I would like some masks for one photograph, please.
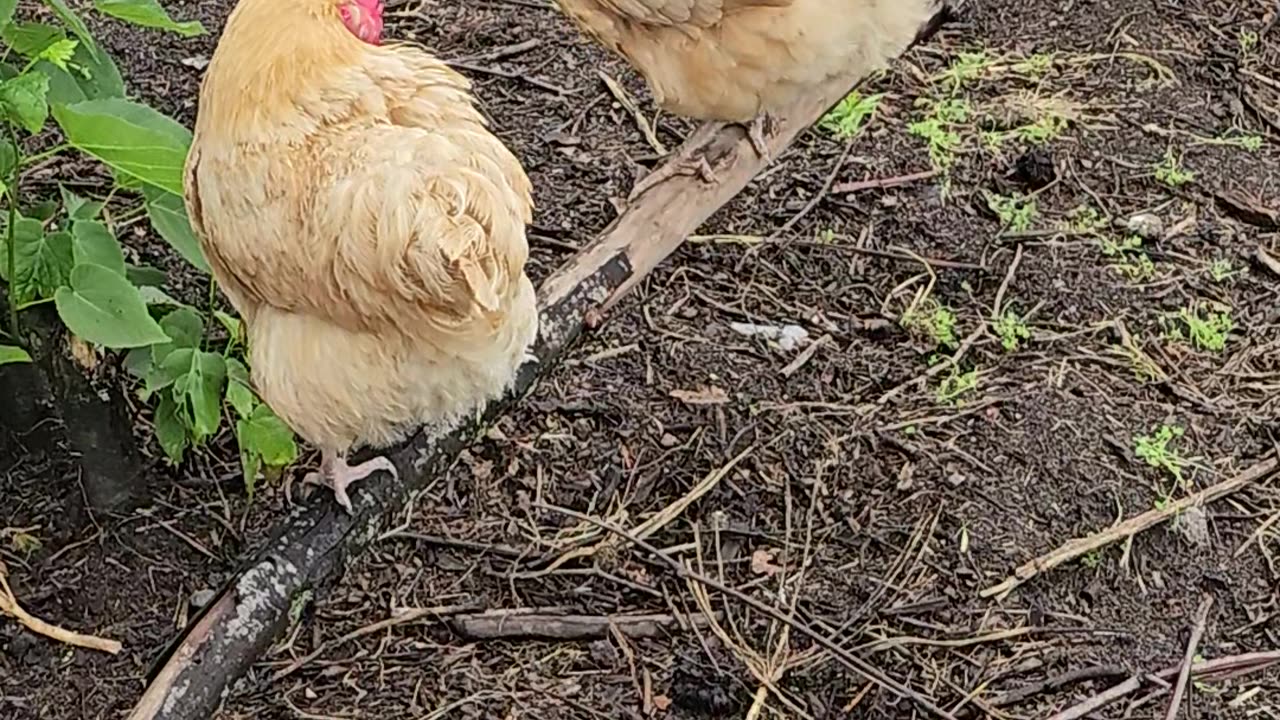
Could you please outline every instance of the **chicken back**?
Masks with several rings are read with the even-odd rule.
[[[255,390],[298,434],[325,452],[321,475],[347,469],[344,454],[359,445],[388,446],[418,426],[450,423],[505,391],[538,332],[534,288],[524,272],[528,253],[525,229],[532,213],[531,184],[516,158],[489,131],[471,99],[468,81],[422,50],[402,45],[380,45],[381,3],[376,0],[241,0],[231,17],[202,84],[195,136],[187,163],[186,197],[189,216],[217,281],[246,322]]]
[[[784,106],[808,90],[838,76],[858,76],[880,67],[903,51],[937,8],[937,0],[556,0],[564,12],[602,45],[623,57],[644,76],[658,105],[668,111],[702,120],[743,123]]]

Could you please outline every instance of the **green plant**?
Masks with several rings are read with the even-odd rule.
[[[1038,53],[1027,57],[1025,60],[1014,64],[1012,68],[1014,72],[1032,77],[1037,78],[1047,73],[1053,66],[1056,60],[1056,55],[1053,53]]]
[[[1057,115],[1049,114],[1038,118],[1032,123],[1018,127],[1014,131],[1021,140],[1033,145],[1039,145],[1047,143],[1061,135],[1067,128],[1067,119]]]
[[[1171,146],[1166,151],[1161,162],[1155,166],[1154,175],[1157,180],[1171,187],[1180,187],[1189,183],[1195,179],[1195,173],[1185,169],[1180,155],[1176,154]]]
[[[1135,454],[1149,465],[1163,470],[1171,475],[1179,485],[1184,484],[1183,470],[1187,463],[1177,451],[1171,446],[1176,439],[1182,437],[1185,431],[1181,426],[1164,424],[1154,431],[1153,435],[1141,435],[1133,437]]]
[[[949,99],[935,102],[922,98],[917,104],[931,107],[922,119],[911,124],[908,128],[909,133],[927,141],[931,162],[936,168],[945,171],[951,167],[961,141],[960,136],[954,126],[967,122],[972,111],[968,101],[963,99]]]
[[[1247,55],[1252,53],[1257,47],[1259,43],[1259,36],[1257,32],[1240,29],[1238,37],[1238,42],[1242,54]]]
[[[1013,352],[1020,348],[1021,343],[1030,339],[1030,331],[1022,318],[1016,313],[1011,310],[1006,310],[994,324],[994,330],[1001,341],[1002,347],[1009,352]]]
[[[953,311],[930,299],[923,303],[924,309],[914,308],[907,311],[899,322],[904,328],[930,338],[935,345],[952,349],[959,346],[955,332],[957,320]]]
[[[1152,279],[1156,273],[1155,264],[1142,248],[1142,238],[1136,235],[1128,235],[1122,240],[1116,241],[1108,237],[1099,238],[1100,249],[1104,256],[1115,258],[1116,261],[1109,266],[1124,276],[1133,283]]]
[[[982,76],[993,63],[985,51],[960,53],[950,66],[939,75],[937,79],[948,85],[948,92],[952,94],[956,93],[968,83]]]
[[[1209,273],[1212,280],[1217,283],[1224,283],[1237,273],[1229,260],[1225,259],[1216,259],[1210,264]]]
[[[1006,197],[983,190],[983,193],[989,209],[997,215],[1004,230],[1015,232],[1023,232],[1029,229],[1038,212],[1035,198],[1030,196],[1020,196]]]
[[[1194,347],[1217,352],[1224,349],[1230,333],[1235,327],[1229,308],[1215,304],[1208,307],[1193,306],[1180,310],[1177,316],[1185,326],[1186,336]]]
[[[1101,565],[1102,559],[1102,554],[1101,550],[1096,549],[1088,552],[1082,556],[1080,562],[1082,566],[1088,569],[1096,569]]]
[[[883,96],[879,94],[864,96],[856,90],[848,95],[820,120],[819,127],[833,134],[836,138],[844,140],[856,137],[875,113]]]
[[[978,383],[978,370],[974,369],[967,372],[961,373],[953,368],[950,374],[943,378],[940,382],[936,392],[936,399],[939,404],[958,404],[961,397],[976,390]]]
[[[1070,232],[1085,234],[1095,232],[1107,226],[1107,220],[1097,209],[1089,205],[1080,205],[1068,212],[1068,221],[1065,225]]]
[[[95,40],[81,17],[61,0],[42,0],[57,24],[25,22],[15,18],[15,0],[0,0],[0,41],[6,48],[0,63],[0,190],[7,204],[0,241],[0,277],[7,285],[7,343],[0,347],[0,363],[30,361],[21,330],[21,311],[36,304],[52,303],[69,332],[88,344],[107,350],[127,351],[126,368],[146,381],[141,395],[156,399],[155,432],[167,456],[176,464],[187,447],[202,444],[220,429],[228,405],[238,418],[235,426],[249,489],[260,466],[279,466],[293,461],[297,452],[291,431],[252,394],[234,337],[219,350],[208,327],[213,310],[202,311],[173,299],[163,289],[164,273],[130,263],[116,234],[120,222],[146,216],[154,230],[197,270],[209,271],[184,210],[182,173],[192,134],[183,125],[143,104],[126,98],[123,79],[113,60]],[[73,149],[105,164],[115,182],[102,198],[84,198],[63,188],[56,198],[28,196],[21,182],[24,169]],[[96,11],[120,20],[189,37],[205,32],[198,22],[175,22],[155,0],[95,0]],[[61,142],[39,152],[28,151],[49,128],[51,117]],[[218,315],[224,326],[235,319]]]

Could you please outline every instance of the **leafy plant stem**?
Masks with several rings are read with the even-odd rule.
[[[15,162],[8,188],[9,211],[8,216],[6,249],[7,253],[7,275],[11,283],[16,277],[16,235],[18,199],[18,192],[21,173],[21,162]],[[20,332],[17,303],[11,286],[8,300],[9,324],[12,337],[17,341],[20,336]],[[16,132],[10,123],[8,127],[10,139],[16,152],[20,148]]]

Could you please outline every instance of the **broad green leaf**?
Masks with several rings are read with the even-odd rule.
[[[90,100],[69,105],[55,106],[53,111],[70,144],[102,161],[114,170],[178,195],[182,194],[183,168],[192,133],[179,123],[146,105],[118,98]]]
[[[15,12],[17,4],[17,0],[0,0],[0,26],[6,25],[11,22]]]
[[[163,394],[158,403],[154,418],[154,426],[157,439],[169,460],[175,465],[181,462],[189,443],[187,430],[178,414],[178,406],[172,397],[168,394]]]
[[[198,443],[215,434],[221,422],[223,389],[226,376],[225,360],[220,354],[196,350],[187,354],[180,350],[174,352],[165,361],[166,367],[171,366],[171,360],[180,355],[189,359],[185,374],[176,378],[173,385],[173,395],[180,405],[184,417],[189,418],[194,440]]]
[[[3,110],[7,119],[31,133],[36,135],[44,126],[49,113],[47,98],[49,87],[49,77],[37,72],[28,72],[0,83],[0,106]]]
[[[139,292],[146,304],[150,306],[162,306],[189,307],[184,303],[177,300],[166,293],[158,287],[151,285],[142,285],[135,282],[138,287]]]
[[[166,342],[157,344],[145,349],[149,352],[152,358],[152,362],[145,375],[145,390],[148,395],[173,386],[177,380],[189,371],[195,350],[190,348],[173,349],[170,343]]]
[[[172,31],[185,37],[191,37],[204,34],[206,29],[197,21],[179,22],[174,21],[156,0],[95,0],[95,7],[102,13],[140,26]]]
[[[137,266],[126,263],[126,276],[132,283],[140,287],[157,287],[163,285],[167,280],[167,276],[163,270],[149,266]]]
[[[124,276],[126,271],[122,247],[119,242],[106,225],[98,221],[86,220],[75,220],[72,225],[72,233],[74,240],[74,257],[76,265],[88,263],[96,264],[111,270]]]
[[[37,62],[32,69],[50,77],[49,101],[53,106],[71,104],[93,99],[120,98],[124,96],[124,83],[118,68],[110,55],[95,46],[89,47],[82,41],[75,49],[68,70],[64,70],[46,61]]]
[[[59,288],[55,296],[55,303],[60,316],[71,332],[87,341],[113,349],[122,349],[167,342],[170,338],[151,317],[137,289],[122,275],[100,265],[84,264],[75,266],[71,272],[69,287]]]
[[[153,186],[146,186],[143,190],[148,215],[154,228],[181,256],[198,269],[206,273],[210,272],[209,267],[191,227],[182,196]]]
[[[69,190],[59,183],[59,190],[63,201],[63,205],[69,218],[73,220],[92,220],[97,217],[103,206],[102,202],[88,200]]]
[[[292,430],[265,404],[259,404],[248,418],[237,421],[236,429],[247,493],[252,494],[259,469],[264,465],[273,468],[284,467],[294,462],[298,455],[298,449]]]
[[[72,239],[70,233],[60,232],[45,234],[39,221],[20,217],[15,227],[15,254],[16,276],[10,285],[16,302],[21,306],[33,301],[53,297],[58,289],[66,284],[72,271],[73,261]],[[1,265],[7,265],[7,255],[3,255],[4,261]]]
[[[188,307],[183,307],[169,313],[160,321],[160,325],[172,341],[175,347],[192,348],[198,348],[202,339],[204,330],[204,321],[198,312]]]
[[[7,184],[12,179],[14,170],[18,160],[17,153],[13,144],[8,138],[0,139],[0,180]]]
[[[0,365],[15,363],[30,363],[31,359],[28,353],[21,347],[6,345],[0,345]]]
[[[243,341],[243,325],[240,319],[223,311],[215,310],[214,313],[215,317],[225,329],[233,342]]]
[[[94,45],[94,39],[82,19],[62,0],[44,0],[64,24],[86,45]]]
[[[249,419],[258,403],[256,396],[252,390],[248,370],[240,361],[230,357],[227,361],[227,370],[228,380],[226,398],[241,419]]]
[[[43,223],[47,223],[53,219],[57,214],[61,206],[57,201],[50,199],[34,203],[25,210],[24,215],[27,217],[38,220]]]
[[[129,374],[140,379],[145,379],[153,367],[151,347],[140,347],[129,350],[125,355],[122,365]],[[144,401],[151,394],[147,391],[143,396]]]
[[[42,23],[13,23],[0,28],[0,36],[13,52],[28,58],[36,58],[49,47],[62,40],[68,40],[66,33],[62,28]]]

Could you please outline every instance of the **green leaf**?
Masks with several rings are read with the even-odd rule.
[[[66,4],[63,0],[44,0],[64,24],[86,45],[93,45],[96,51],[96,45],[93,38],[83,20],[73,11]]]
[[[163,285],[167,280],[167,276],[164,271],[150,266],[137,266],[126,263],[126,276],[132,283],[140,287],[157,287]]]
[[[14,169],[18,161],[17,154],[15,147],[9,139],[0,139],[0,181],[7,184],[12,178]]]
[[[218,310],[214,310],[214,316],[227,332],[231,340],[235,342],[243,340],[243,329],[240,319],[225,312]]]
[[[198,312],[188,307],[183,307],[168,313],[160,322],[161,327],[172,341],[174,347],[191,348],[198,348],[202,339],[204,331],[204,321]]]
[[[20,217],[15,227],[15,254],[16,276],[11,283],[15,302],[21,306],[33,301],[53,297],[56,291],[67,283],[72,271],[73,261],[72,237],[68,232],[57,232],[46,235],[40,222],[33,219]],[[0,242],[0,251],[6,254],[0,256],[7,258],[6,243]],[[7,266],[0,275],[7,276]]]
[[[15,363],[30,363],[31,359],[28,353],[21,347],[6,345],[0,345],[0,365]]]
[[[74,260],[77,265],[88,263],[97,264],[124,276],[126,271],[122,247],[119,242],[106,225],[100,222],[89,220],[75,220],[72,225],[72,233],[74,240]]]
[[[28,58],[36,58],[44,51],[59,41],[68,40],[66,33],[62,28],[42,23],[13,23],[0,28],[0,36],[13,52]]]
[[[55,295],[55,303],[60,316],[71,332],[87,341],[113,349],[122,349],[167,342],[170,338],[151,317],[137,289],[122,275],[100,265],[84,264],[73,267],[70,277],[70,287],[59,288]]]
[[[181,462],[189,443],[187,430],[178,414],[178,405],[170,394],[165,394],[160,397],[154,417],[154,426],[157,439],[169,460],[175,465]]]
[[[82,40],[74,52],[68,69],[64,70],[46,61],[37,62],[32,68],[50,78],[49,101],[54,106],[71,104],[93,99],[120,98],[124,96],[124,83],[118,68],[110,55],[94,45],[88,45]]]
[[[236,431],[247,492],[252,495],[258,472],[263,465],[274,468],[284,467],[294,462],[298,455],[298,448],[292,430],[265,404],[259,404],[248,418],[237,421]]]
[[[114,170],[180,196],[183,190],[183,167],[191,139],[191,132],[174,120],[143,104],[117,98],[90,100],[69,105],[55,106],[53,112],[69,143],[106,164]]]
[[[44,48],[39,54],[39,59],[46,61],[65,71],[69,70],[68,64],[73,57],[75,49],[79,42],[70,38],[57,41]]]
[[[225,360],[220,354],[202,351],[185,352],[179,349],[165,359],[165,367],[176,369],[174,357],[182,357],[189,360],[184,373],[177,377],[173,385],[173,395],[182,409],[184,417],[189,418],[194,440],[199,444],[216,432],[221,422],[223,387],[226,375]]]
[[[102,13],[140,26],[172,31],[186,38],[204,34],[206,29],[197,21],[175,22],[156,0],[95,0],[95,7]]]
[[[126,353],[122,364],[125,370],[131,375],[140,379],[145,379],[153,367],[151,347],[140,347],[131,349]],[[146,392],[143,400],[151,394]]]
[[[0,0],[0,26],[6,25],[11,22],[16,10],[17,0]]]
[[[67,215],[73,220],[94,220],[103,207],[103,203],[98,201],[91,201],[81,197],[60,184],[59,189]]]
[[[205,273],[209,273],[210,269],[200,247],[199,243],[191,227],[182,196],[153,186],[145,186],[143,192],[146,202],[146,209],[152,225],[165,241],[192,265]]]
[[[149,306],[161,306],[190,307],[170,296],[158,287],[151,285],[140,285],[135,282],[135,285],[139,285],[138,290],[145,303]]]
[[[43,74],[35,72],[28,72],[0,83],[0,105],[7,119],[31,133],[36,134],[43,128],[49,113],[47,98],[49,87],[49,78]]]
[[[239,417],[246,419],[252,416],[254,409],[259,403],[252,389],[248,370],[240,361],[230,357],[226,362],[228,379],[226,398]]]

